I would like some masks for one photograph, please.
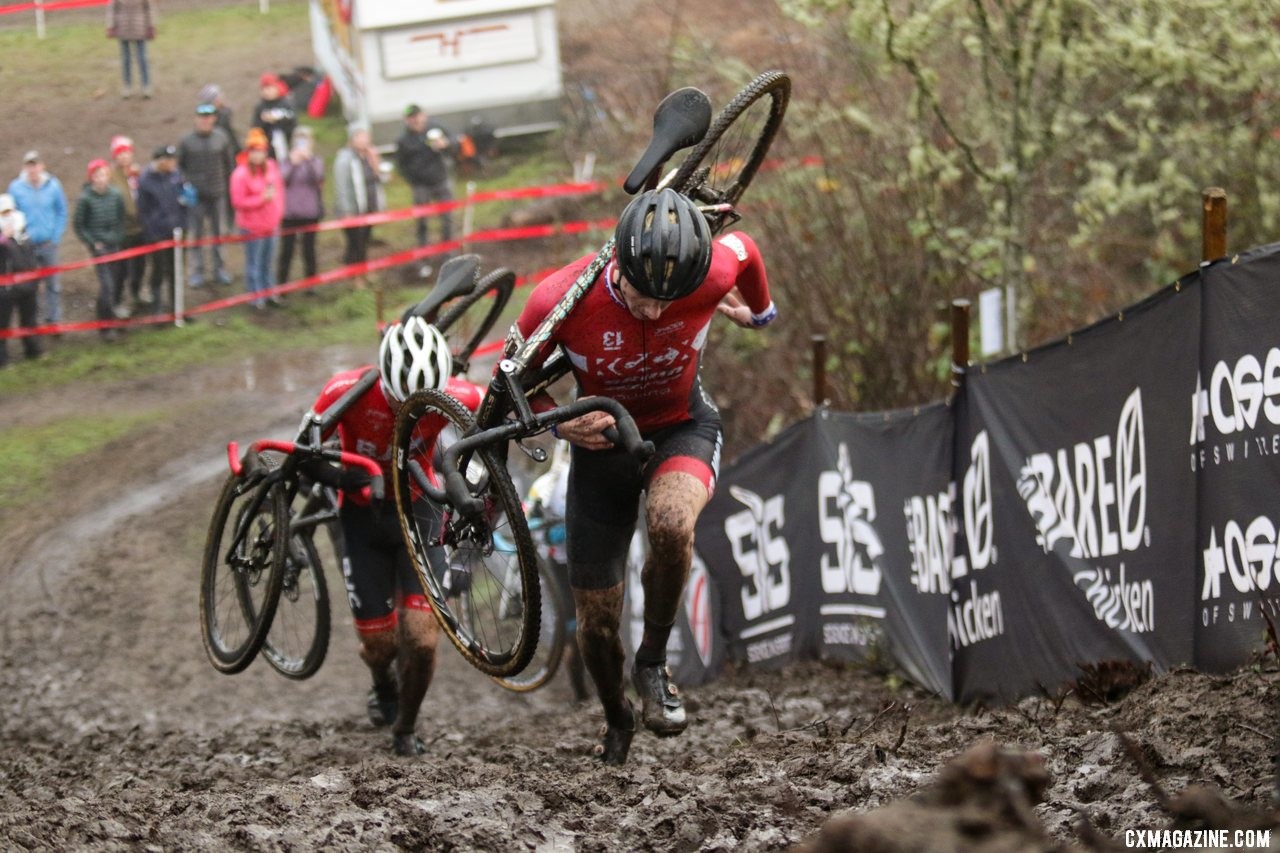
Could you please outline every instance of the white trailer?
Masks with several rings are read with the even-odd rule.
[[[368,120],[379,143],[391,142],[398,136],[406,105],[418,103],[434,120],[453,132],[466,132],[474,120],[484,122],[500,137],[552,130],[559,125],[562,82],[554,0],[310,0],[313,45],[318,62],[341,97],[346,118]]]

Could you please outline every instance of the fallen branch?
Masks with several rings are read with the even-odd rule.
[[[1117,729],[1115,733],[1119,739],[1126,753],[1135,764],[1140,777],[1152,790],[1156,797],[1158,805],[1165,811],[1169,811],[1171,799],[1155,776],[1154,771],[1136,743],[1124,732]]]

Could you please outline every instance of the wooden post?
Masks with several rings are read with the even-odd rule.
[[[1202,261],[1212,261],[1227,255],[1227,195],[1224,189],[1217,187],[1209,187],[1202,191],[1203,216],[1202,221]]]
[[[824,335],[816,334],[811,336],[812,352],[813,384],[813,403],[815,408],[825,405],[828,399],[826,384],[826,339]]]
[[[958,389],[962,386],[964,376],[968,366],[970,357],[969,343],[970,303],[968,299],[954,299],[951,304],[952,374],[952,386]]]

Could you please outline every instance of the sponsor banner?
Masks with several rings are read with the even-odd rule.
[[[1197,585],[1195,591],[1195,663],[1198,668],[1220,672],[1244,663],[1265,647],[1269,621],[1280,622],[1280,563],[1280,508],[1275,497],[1280,491],[1280,298],[1280,244],[1274,244],[1228,261],[1217,262],[1203,270],[1203,337],[1200,370],[1187,389],[1182,404],[1194,417],[1185,437],[1183,466],[1199,474],[1200,496]]]
[[[953,643],[956,695],[963,701],[1011,700],[1040,689],[1053,690],[1079,676],[1079,664],[1114,659],[1151,661],[1161,669],[1192,660],[1191,602],[1195,580],[1196,477],[1185,461],[1191,418],[1186,389],[1193,387],[1199,362],[1200,310],[1198,277],[1190,276],[1126,311],[1053,344],[970,373],[956,428],[957,491],[963,493],[957,550],[965,559],[953,573],[948,629]]]
[[[892,658],[918,683],[944,696],[951,697],[951,667],[945,616],[951,590],[954,493],[951,484],[952,417],[949,407],[939,402],[923,409],[866,415],[820,412],[813,431],[822,468],[815,480],[799,484],[817,491],[817,537],[806,531],[789,537],[792,565],[797,572],[817,573],[820,585],[816,618],[820,627],[819,646],[822,656],[839,659]],[[790,463],[777,465],[777,471],[793,474]]]
[[[818,505],[816,484],[824,465],[817,453],[819,424],[812,417],[791,426],[770,443],[756,447],[720,475],[715,495],[698,520],[696,545],[719,595],[720,626],[729,659],[754,665],[781,666],[798,658],[816,656],[821,632],[816,617],[821,586],[818,571]],[[805,548],[799,560],[793,557],[792,546]]]

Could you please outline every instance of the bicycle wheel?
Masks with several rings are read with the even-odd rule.
[[[516,277],[514,272],[505,268],[496,268],[480,278],[472,292],[455,301],[439,317],[435,325],[445,334],[451,345],[455,375],[465,374],[470,365],[470,360],[475,351],[484,341],[503,312],[513,292]]]
[[[493,447],[477,451],[465,466],[472,494],[482,499],[486,508],[480,519],[467,519],[450,507],[436,504],[424,496],[415,479],[423,448],[452,441],[473,429],[472,416],[460,403],[442,392],[427,389],[410,396],[401,407],[396,422],[394,488],[402,530],[418,574],[440,626],[466,660],[485,674],[504,678],[524,670],[536,650],[541,604],[536,553],[521,504],[503,460]]]
[[[558,586],[544,562],[540,561],[539,577],[542,606],[538,627],[538,636],[536,652],[527,667],[517,675],[493,678],[499,685],[515,692],[530,692],[543,686],[553,678],[557,671],[562,658],[566,639],[566,607],[572,608],[572,602],[566,605]]]
[[[318,671],[326,657],[330,636],[330,606],[323,565],[340,565],[342,552],[340,530],[335,519],[301,528],[291,524],[290,537],[278,607],[262,649],[262,655],[274,669],[286,677],[297,680],[307,679]],[[318,533],[318,528],[324,528],[324,533]],[[317,534],[323,546],[317,544]],[[304,506],[314,503],[309,499]]]
[[[200,613],[203,643],[211,663],[219,671],[230,675],[246,668],[263,645],[278,604],[283,581],[288,529],[288,514],[284,496],[276,486],[265,489],[243,474],[228,477],[218,500],[207,537],[202,564],[200,595]]]
[[[788,104],[791,84],[789,76],[779,71],[768,71],[758,76],[734,97],[713,121],[706,135],[687,156],[666,184],[703,204],[737,204],[762,163],[781,125]],[[712,213],[707,216],[713,235],[737,219],[732,213]]]

